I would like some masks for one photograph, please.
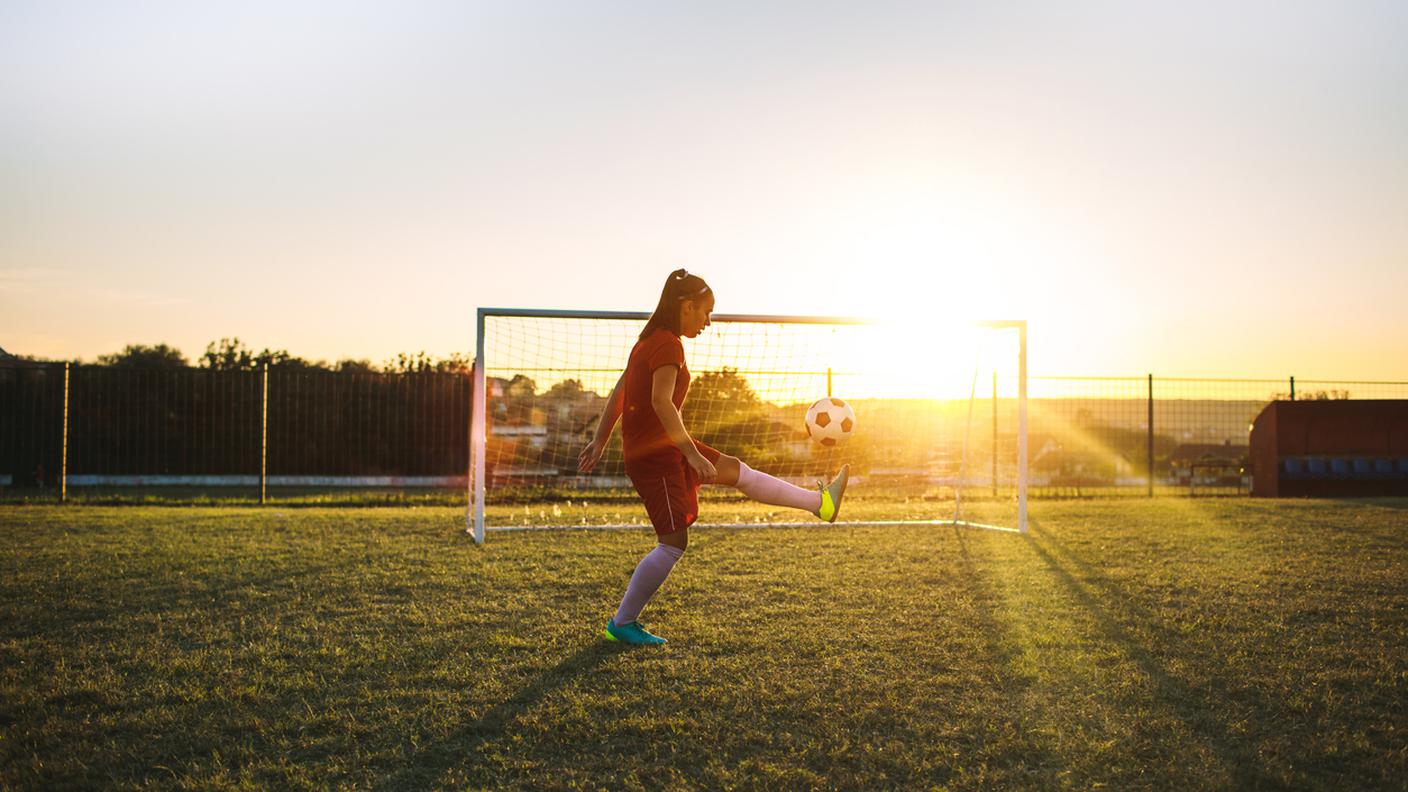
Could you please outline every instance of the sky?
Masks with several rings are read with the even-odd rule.
[[[0,2],[0,346],[12,353],[87,361],[130,344],[170,343],[192,358],[223,336],[313,359],[387,359],[399,352],[471,353],[478,306],[650,311],[670,270],[684,266],[712,283],[719,313],[907,316],[932,357],[959,355],[942,324],[961,317],[1028,320],[1033,374],[1408,380],[1408,4],[1397,2],[984,3],[360,2]]]

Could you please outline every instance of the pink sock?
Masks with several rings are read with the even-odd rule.
[[[806,490],[769,475],[750,468],[747,464],[740,461],[740,470],[736,487],[746,495],[753,499],[766,504],[790,507],[816,513],[821,507],[821,492]]]
[[[626,592],[614,618],[614,623],[619,626],[636,621],[645,606],[667,577],[675,563],[685,552],[680,549],[663,543],[658,545],[640,561],[631,578]]]

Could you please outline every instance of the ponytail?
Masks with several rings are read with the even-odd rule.
[[[681,330],[679,323],[679,305],[682,300],[698,299],[710,292],[710,287],[701,277],[689,273],[682,267],[670,273],[662,290],[658,304],[638,338],[643,339],[659,328],[665,328],[679,336]]]

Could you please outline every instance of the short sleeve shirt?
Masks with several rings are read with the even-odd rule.
[[[671,400],[677,410],[682,407],[690,384],[690,376],[685,362],[683,345],[679,337],[667,329],[659,328],[636,343],[629,358],[625,373],[622,413],[623,450],[628,475],[677,467],[683,462],[683,455],[670,439],[651,403],[654,372],[664,366],[676,366],[678,371]]]

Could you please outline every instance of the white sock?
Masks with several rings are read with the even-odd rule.
[[[681,549],[661,543],[642,559],[633,573],[622,601],[614,618],[614,623],[619,626],[636,621],[644,607],[666,579],[675,563],[685,553]]]
[[[790,507],[816,513],[821,507],[821,493],[800,488],[782,480],[750,468],[747,464],[740,461],[740,470],[736,487],[746,495],[753,499],[766,504]]]

